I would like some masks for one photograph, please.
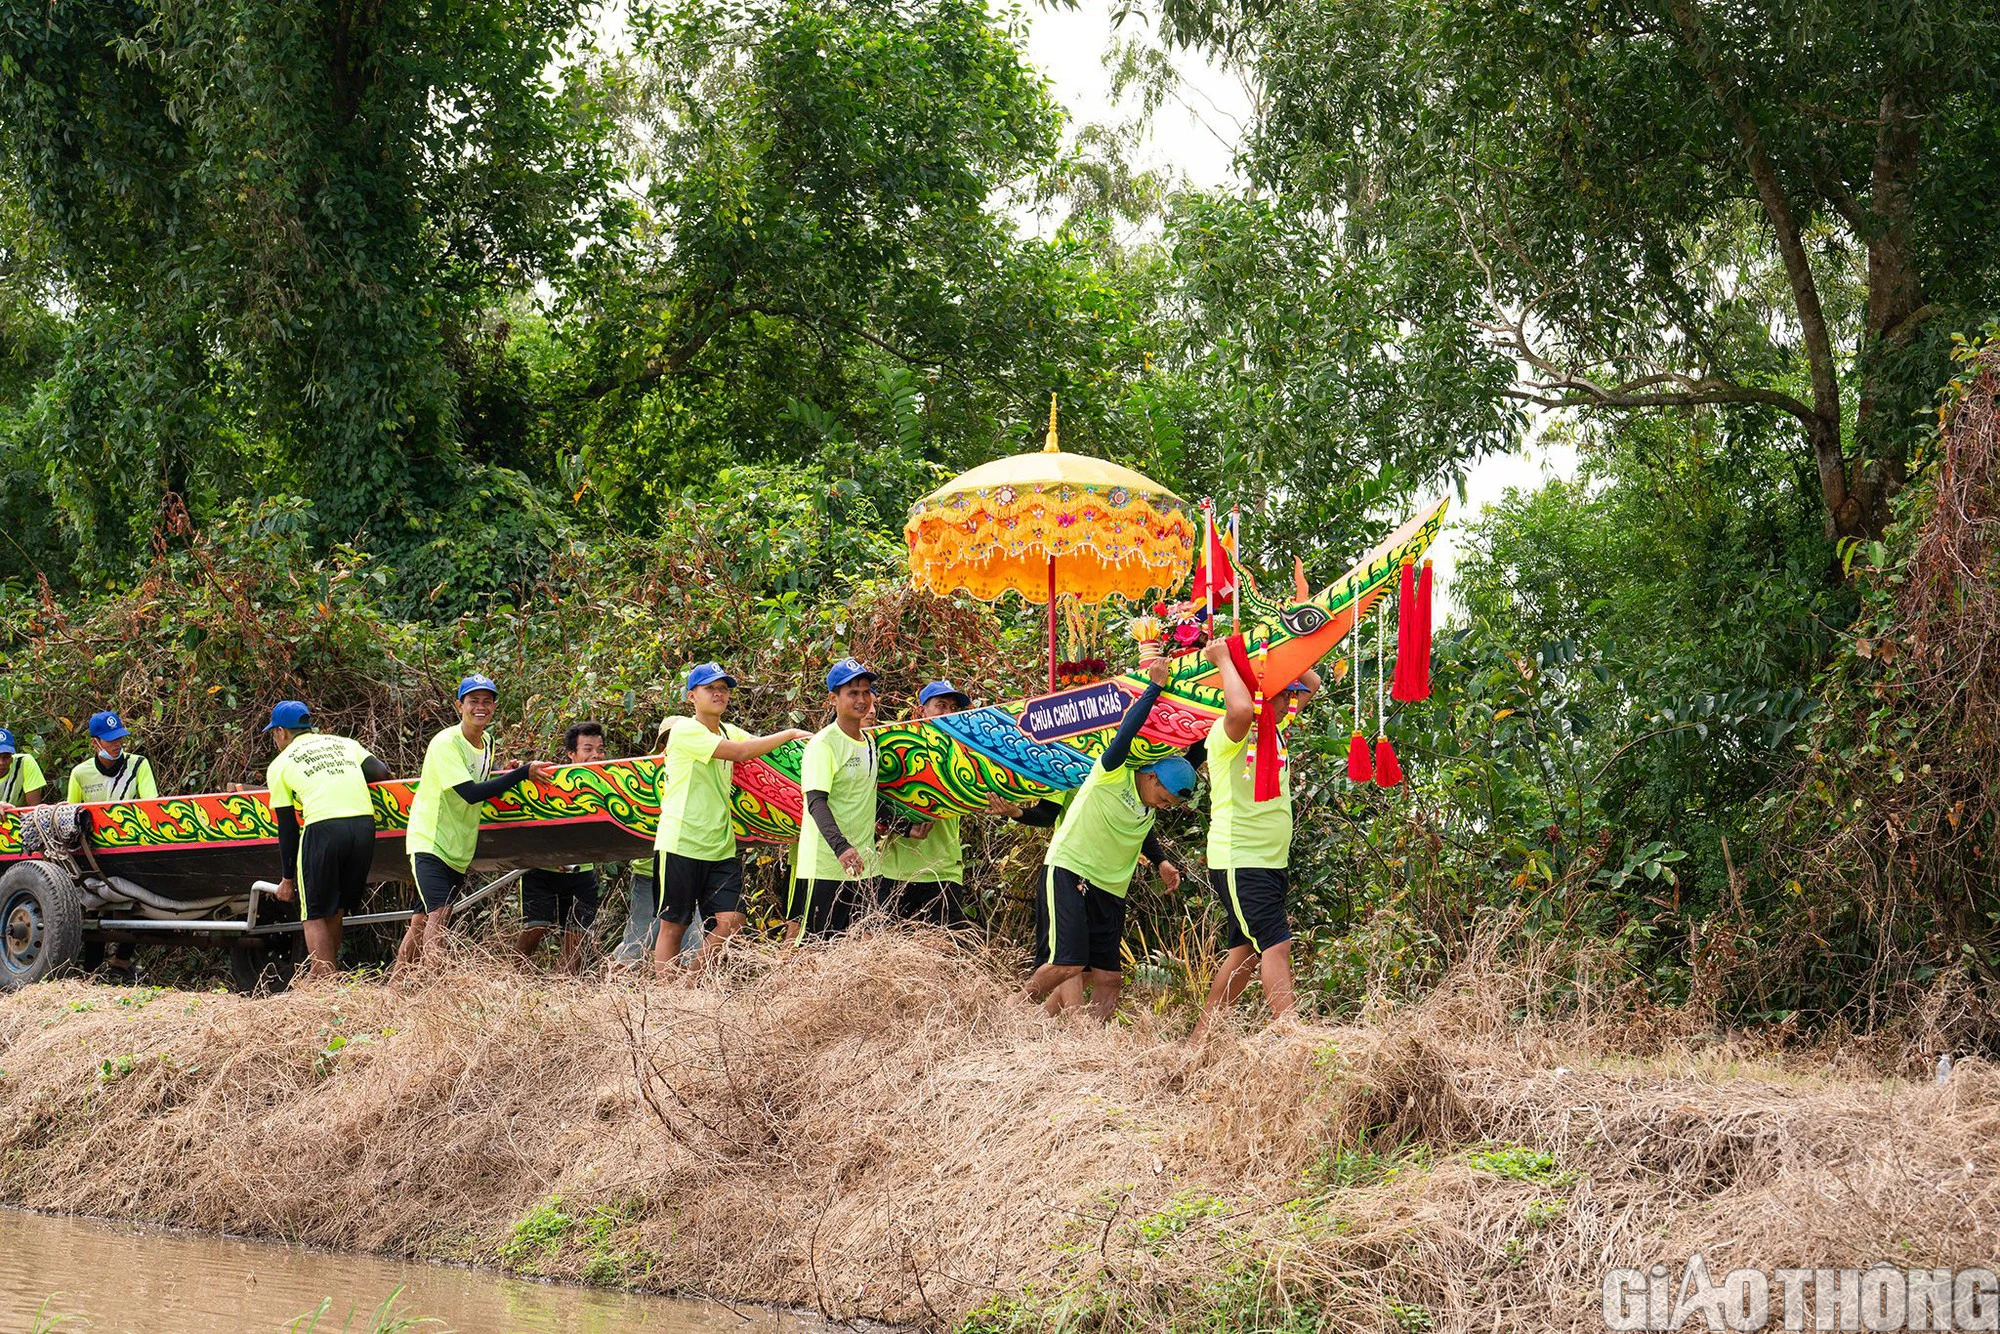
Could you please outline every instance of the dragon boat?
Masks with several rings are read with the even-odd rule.
[[[244,791],[4,812],[0,822],[0,990],[17,988],[69,966],[89,938],[223,937],[242,943],[299,931],[296,906],[261,899],[275,869],[277,830],[266,792]],[[982,813],[993,797],[1024,803],[1075,788],[1109,741],[1126,704],[1149,684],[1136,670],[1072,691],[873,728],[882,813],[914,822]],[[476,870],[516,874],[527,868],[629,859],[650,854],[658,811],[659,757],[637,757],[563,767],[548,781],[530,782],[484,806]],[[1238,624],[1262,688],[1274,693],[1331,653],[1395,586],[1402,566],[1420,559],[1442,526],[1447,502],[1439,502],[1405,523],[1319,594],[1289,602],[1245,590]],[[804,744],[795,741],[734,768],[733,814],[741,840],[782,845],[796,840],[804,802],[798,780]],[[1201,741],[1225,707],[1212,664],[1197,654],[1171,660],[1172,679],[1141,732],[1134,754],[1144,762]],[[416,781],[394,780],[372,786],[377,837],[373,873],[380,882],[409,879],[404,837]],[[406,919],[405,911],[349,919],[356,924]]]

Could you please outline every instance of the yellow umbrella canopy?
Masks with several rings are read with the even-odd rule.
[[[1115,594],[1138,600],[1151,590],[1176,588],[1190,566],[1195,538],[1193,511],[1185,501],[1137,471],[1106,461],[1059,451],[1053,401],[1047,443],[1042,451],[994,461],[969,470],[913,504],[905,528],[913,584],[942,594],[960,590],[987,601],[1013,590],[1033,601],[1051,601],[1058,591],[1095,603]]]

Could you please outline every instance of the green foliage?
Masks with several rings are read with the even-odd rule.
[[[129,1052],[100,1060],[97,1075],[99,1085],[114,1083],[128,1075],[137,1067],[137,1057]]]
[[[499,1257],[508,1267],[534,1271],[553,1260],[570,1238],[577,1225],[577,1218],[565,1208],[560,1197],[551,1197],[537,1205],[515,1222],[508,1238],[499,1248]]]
[[[1357,1136],[1354,1142],[1339,1144],[1325,1151],[1304,1175],[1303,1185],[1315,1198],[1324,1199],[1332,1192],[1359,1187],[1389,1184],[1407,1171],[1426,1171],[1430,1165],[1430,1151],[1423,1144],[1401,1144],[1385,1150],[1374,1147],[1363,1137]]]
[[[1374,521],[1412,494],[1436,490],[1480,453],[1510,444],[1523,425],[1518,409],[1504,394],[1513,374],[1511,360],[1438,324],[1399,328],[1394,310],[1373,299],[1394,259],[1348,248],[1326,216],[1270,198],[1184,193],[1170,201],[1160,255],[1163,351],[1144,391],[1175,419],[1175,432],[1155,449],[1162,475],[1185,478],[1184,491],[1230,496],[1251,510],[1249,555],[1281,570],[1296,555],[1317,568],[1341,568],[1381,534]],[[1177,390],[1182,401],[1158,402]]]
[[[1569,1184],[1576,1179],[1576,1174],[1560,1169],[1553,1154],[1518,1144],[1501,1144],[1489,1148],[1470,1151],[1466,1155],[1467,1164],[1476,1170],[1492,1173],[1508,1180],[1557,1186]]]
[[[1170,1243],[1173,1239],[1201,1222],[1226,1216],[1228,1208],[1224,1201],[1198,1192],[1182,1192],[1156,1211],[1141,1218],[1136,1225],[1135,1232],[1139,1241],[1150,1248],[1159,1249]]]
[[[522,282],[565,258],[606,171],[589,90],[558,61],[584,11],[570,0],[483,0],[447,11],[401,2],[324,16],[280,1],[249,5],[163,0],[48,12],[29,6],[0,7],[0,161],[79,310],[34,416],[33,441],[89,569],[118,570],[142,551],[158,505],[169,492],[203,508],[267,477],[313,497],[322,534],[348,538],[368,527],[390,544],[456,494],[455,401],[444,350],[502,282]]]
[[[1350,1006],[1373,992],[1419,990],[1496,921],[1533,939],[1610,942],[1630,974],[1671,999],[1689,992],[1691,928],[1758,901],[1763,796],[1791,762],[1816,705],[1806,686],[1855,605],[1818,518],[1813,481],[1794,456],[1719,413],[1637,419],[1585,443],[1579,479],[1509,496],[1482,519],[1451,583],[1459,618],[1437,635],[1433,699],[1393,709],[1389,729],[1411,779],[1407,797],[1344,783],[1345,717],[1301,739],[1295,785],[1312,796],[1299,821],[1293,872],[1311,925],[1308,977],[1327,1004]],[[1770,988],[1729,998],[1742,1014],[1798,1009],[1803,998]],[[1345,713],[1339,691],[1313,708]],[[1364,647],[1360,670],[1371,685],[1375,665]]]
[[[1230,49],[1252,64],[1265,92],[1250,157],[1255,175],[1299,211],[1329,219],[1327,252],[1370,279],[1340,304],[1352,320],[1483,347],[1518,366],[1510,398],[1593,414],[1722,403],[1789,419],[1784,429],[1815,455],[1824,512],[1842,533],[1879,534],[1914,451],[1953,320],[1971,324],[2000,304],[2000,267],[1986,242],[2000,225],[2000,161],[1989,151],[2000,119],[2000,12],[1978,0],[1944,0],[1912,10],[1835,0],[1810,5],[1649,0],[1609,8],[1592,0],[1391,0],[1355,5],[1306,0],[1163,0],[1168,36]],[[1421,382],[1419,401],[1452,402],[1462,386]]]

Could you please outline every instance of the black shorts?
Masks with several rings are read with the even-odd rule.
[[[432,853],[416,852],[410,856],[418,902],[417,911],[423,913],[437,912],[449,906],[454,898],[464,887],[467,873],[454,868]]]
[[[954,882],[924,881],[885,882],[882,888],[884,900],[898,917],[953,929],[968,928],[971,924],[963,906],[963,886]]]
[[[372,815],[330,818],[308,824],[301,830],[295,881],[303,920],[319,920],[360,911],[374,852],[375,826]]]
[[[691,923],[698,908],[705,923],[710,923],[721,913],[743,914],[743,874],[740,856],[718,861],[699,860],[673,853],[655,851],[651,874],[656,896],[656,914],[660,920],[682,926]]]
[[[524,927],[560,928],[565,931],[584,932],[593,926],[598,913],[600,896],[599,879],[596,870],[572,871],[534,869],[526,872],[520,883],[520,903]]]
[[[873,900],[874,887],[872,881],[823,880],[807,881],[794,879],[788,886],[785,917],[803,924],[802,936],[821,937],[843,934],[850,929],[857,909]]]
[[[1121,946],[1127,901],[1095,886],[1066,868],[1050,866],[1045,867],[1043,893],[1038,897],[1036,917],[1037,965],[1077,966],[1114,974],[1122,972]]]
[[[1225,947],[1231,949],[1247,945],[1259,952],[1292,939],[1285,904],[1289,886],[1288,871],[1274,868],[1236,868],[1229,870],[1211,870],[1210,881],[1220,901],[1226,921],[1224,935]]]

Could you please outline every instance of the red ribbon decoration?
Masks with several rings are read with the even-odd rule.
[[[1253,796],[1257,803],[1279,797],[1281,760],[1277,736],[1277,710],[1268,698],[1258,710],[1256,717],[1256,764]],[[1233,665],[1246,686],[1256,689],[1259,679],[1252,667],[1241,633],[1228,637],[1226,641]]]
[[[1433,577],[1431,561],[1426,560],[1423,565],[1417,593],[1418,621],[1420,645],[1414,677],[1416,691],[1415,698],[1419,700],[1428,698],[1431,692],[1431,662],[1433,646],[1432,634],[1433,630],[1432,607]]]
[[[1410,562],[1401,566],[1398,600],[1397,651],[1391,696],[1402,703],[1419,701],[1429,697],[1430,617],[1430,567],[1427,561],[1420,583]]]

